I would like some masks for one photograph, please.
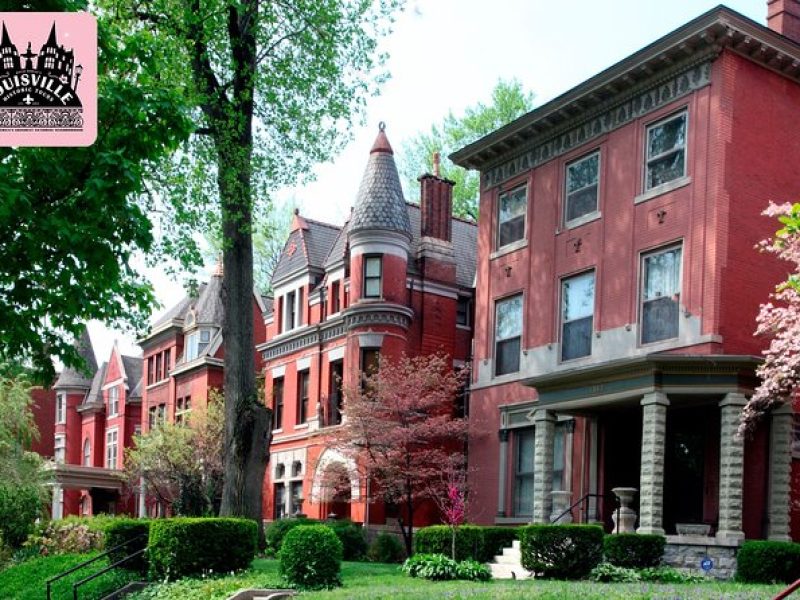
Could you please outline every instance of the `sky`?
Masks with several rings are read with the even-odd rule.
[[[405,141],[440,121],[451,111],[456,115],[478,102],[487,102],[498,79],[516,79],[535,95],[536,106],[545,103],[717,5],[711,0],[576,0],[556,2],[539,0],[408,0],[404,11],[398,17],[391,33],[380,46],[390,55],[386,65],[391,77],[379,94],[368,101],[363,125],[352,127],[352,141],[334,161],[316,166],[313,183],[282,190],[279,197],[296,202],[302,215],[341,226],[353,203],[380,122],[385,122],[387,135],[397,153]],[[107,360],[115,339],[124,354],[140,355],[133,337],[93,322],[88,325],[99,361]],[[157,269],[145,271],[152,281],[161,307],[153,312],[155,318],[184,296],[181,285]],[[759,23],[766,24],[766,0],[729,0],[726,5]]]

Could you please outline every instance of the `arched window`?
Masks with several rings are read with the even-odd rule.
[[[91,453],[91,443],[89,438],[87,438],[84,443],[83,448],[83,466],[92,466]]]

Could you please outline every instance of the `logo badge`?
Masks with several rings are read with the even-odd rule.
[[[97,134],[97,29],[95,17],[87,13],[0,13],[0,146],[87,146],[93,143]]]

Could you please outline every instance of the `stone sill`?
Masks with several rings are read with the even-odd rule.
[[[666,535],[666,543],[672,545],[701,546],[728,547],[737,547],[741,545],[742,540],[727,538],[719,539],[713,536],[694,536]]]

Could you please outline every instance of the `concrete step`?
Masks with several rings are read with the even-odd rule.
[[[509,555],[505,554],[494,556],[494,563],[499,564],[521,565],[521,557],[518,555]]]
[[[519,564],[515,565],[506,564],[490,563],[489,566],[493,579],[525,579],[531,576],[530,572],[521,567]]]

